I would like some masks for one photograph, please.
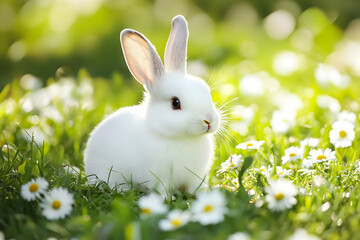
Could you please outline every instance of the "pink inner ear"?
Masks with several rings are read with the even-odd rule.
[[[154,78],[153,75],[153,66],[151,53],[149,47],[149,45],[145,39],[141,36],[135,32],[127,33],[123,35],[121,40],[122,44],[123,51],[127,65],[130,71],[136,80],[145,86],[147,80],[151,84]]]

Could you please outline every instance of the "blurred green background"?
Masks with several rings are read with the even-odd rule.
[[[203,0],[194,1],[186,0],[67,0],[32,0],[28,1],[14,0],[0,0],[0,89],[14,79],[19,79],[25,74],[31,74],[45,82],[49,77],[76,76],[80,68],[85,68],[91,76],[109,78],[117,72],[125,76],[130,76],[122,56],[119,40],[119,32],[125,28],[133,28],[145,34],[157,48],[162,57],[170,28],[171,19],[178,14],[182,14],[188,19],[190,32],[188,57],[190,61],[201,60],[210,70],[226,63],[235,63],[248,58],[263,61],[264,66],[271,64],[272,58],[277,49],[283,48],[296,49],[287,42],[269,37],[263,31],[265,24],[264,19],[276,10],[282,9],[291,14],[290,21],[295,21],[288,31],[286,38],[291,34],[295,34],[296,29],[310,29],[315,43],[309,48],[303,47],[295,50],[305,50],[317,61],[322,61],[333,48],[335,43],[341,36],[341,31],[336,28],[345,29],[355,19],[360,16],[360,1],[354,0],[338,1],[320,0],[316,1],[306,0],[275,0],[271,1],[253,0],[238,1],[234,0],[213,1]],[[278,42],[270,49],[266,48],[268,41]],[[288,26],[279,23],[277,28],[286,30]],[[304,11],[311,7],[314,11],[304,15]],[[316,10],[312,7],[318,7],[321,11]]]

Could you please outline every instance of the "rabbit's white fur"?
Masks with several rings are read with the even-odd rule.
[[[127,189],[129,182],[140,184],[151,189],[157,188],[161,192],[165,191],[159,180],[170,190],[184,185],[189,192],[193,192],[201,183],[209,168],[213,152],[213,134],[219,125],[219,117],[216,109],[213,105],[208,85],[201,79],[190,75],[186,73],[186,49],[188,32],[185,18],[179,15],[173,19],[172,28],[165,52],[165,70],[155,49],[149,41],[141,34],[133,30],[127,29],[122,32],[120,37],[125,58],[128,66],[135,79],[144,85],[147,91],[143,101],[140,105],[122,108],[105,118],[92,132],[89,139],[84,153],[85,171],[89,177],[89,181],[93,183],[97,179],[108,181],[111,187],[117,185],[122,189]],[[172,97],[180,98],[181,104],[181,109],[172,109]]]

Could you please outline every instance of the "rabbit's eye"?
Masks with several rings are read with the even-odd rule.
[[[175,97],[174,96],[171,100],[171,103],[172,109],[176,110],[180,110],[181,108],[181,103],[179,98]]]

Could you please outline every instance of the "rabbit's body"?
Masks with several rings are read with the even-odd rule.
[[[89,140],[85,157],[86,161],[85,170],[87,174],[96,174],[98,178],[106,181],[108,180],[111,187],[118,183],[120,188],[128,189],[128,183],[142,184],[150,189],[157,187],[161,192],[163,187],[159,183],[157,177],[165,184],[167,189],[173,189],[182,186],[187,186],[188,190],[192,192],[202,183],[200,177],[204,177],[207,171],[211,152],[213,144],[211,135],[205,135],[195,138],[190,138],[185,141],[181,139],[170,139],[154,132],[146,123],[145,118],[140,117],[139,112],[143,106],[139,105],[118,110],[107,118],[93,131],[92,136]],[[100,167],[97,162],[101,162]],[[96,179],[93,175],[92,179]]]
[[[181,15],[173,19],[173,28],[165,52],[165,70],[160,59],[151,43],[141,34],[133,30],[124,30],[121,35],[121,40],[124,53],[129,68],[135,78],[142,83],[147,91],[143,102],[139,105],[120,109],[103,120],[94,130],[91,134],[84,154],[85,164],[85,171],[91,182],[97,179],[108,181],[111,187],[116,185],[122,189],[129,189],[129,183],[142,185],[151,189],[156,188],[163,193],[165,189],[172,189],[184,186],[190,192],[194,191],[201,183],[210,165],[213,152],[213,135],[219,123],[219,117],[212,101],[209,88],[203,80],[186,73],[186,57],[187,25],[185,20]]]

